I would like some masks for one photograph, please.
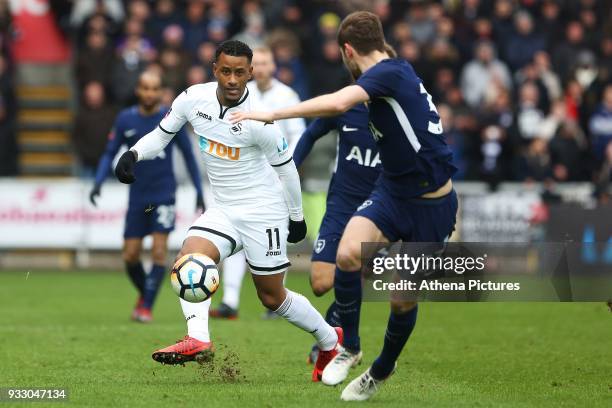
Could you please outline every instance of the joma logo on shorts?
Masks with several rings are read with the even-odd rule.
[[[279,250],[269,250],[266,252],[266,256],[277,256],[281,255],[281,251]]]
[[[217,157],[230,160],[235,161],[239,160],[240,154],[240,147],[230,147],[222,143],[207,139],[207,138],[200,136],[200,150],[207,153]]]

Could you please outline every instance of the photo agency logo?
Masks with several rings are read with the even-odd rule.
[[[487,254],[475,257],[461,257],[443,256],[443,254],[433,255],[426,255],[422,253],[417,256],[412,256],[406,253],[402,254],[397,253],[393,256],[377,256],[372,259],[372,272],[375,274],[381,274],[389,270],[396,270],[412,274],[421,273],[426,275],[432,272],[440,271],[453,272],[459,276],[467,272],[484,270]]]

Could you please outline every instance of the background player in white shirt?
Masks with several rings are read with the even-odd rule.
[[[300,102],[299,96],[292,88],[275,78],[276,66],[273,53],[271,49],[267,47],[261,47],[254,50],[252,63],[253,67],[253,76],[254,80],[249,82],[247,86],[250,92],[250,97],[260,106],[271,109],[280,109]],[[292,153],[306,127],[304,118],[292,118],[276,122],[286,138]]]
[[[276,67],[272,50],[266,47],[262,47],[254,49],[252,63],[254,80],[248,83],[249,96],[253,104],[268,110],[278,109],[294,105],[300,102],[298,95],[293,89],[274,78]],[[233,319],[237,317],[241,287],[246,269],[244,250],[223,260],[223,299],[218,308],[211,310],[210,317]],[[277,122],[282,134],[287,140],[291,154],[305,129],[305,122],[303,118],[293,118],[286,120],[282,120]],[[269,318],[278,316],[269,310],[265,315]]]
[[[294,243],[303,239],[306,233],[306,225],[302,213],[299,177],[285,139],[275,124],[247,121],[231,124],[227,117],[233,112],[247,112],[251,110],[251,102],[246,84],[251,76],[252,50],[240,41],[225,41],[217,50],[213,68],[217,82],[192,86],[176,98],[171,109],[156,129],[145,136],[119,159],[115,172],[120,182],[129,183],[134,181],[133,169],[137,161],[154,158],[170,141],[186,122],[190,122],[199,140],[201,155],[207,168],[215,202],[190,228],[178,257],[193,253],[204,253],[217,263],[244,247],[258,295],[263,305],[314,336],[321,350],[313,374],[313,381],[319,381],[323,370],[329,361],[336,355],[342,341],[342,329],[332,328],[306,298],[285,288],[283,282],[284,274],[290,264],[286,254],[286,241]],[[182,341],[153,353],[153,359],[164,364],[181,364],[213,350],[208,328],[208,316],[211,299],[201,303],[191,303],[179,299],[187,322],[188,334]]]

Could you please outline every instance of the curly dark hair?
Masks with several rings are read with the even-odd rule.
[[[252,49],[246,44],[240,41],[234,40],[229,40],[220,44],[216,50],[215,55],[215,61],[217,61],[221,53],[231,56],[243,56],[247,57],[249,64],[252,60],[253,53]]]

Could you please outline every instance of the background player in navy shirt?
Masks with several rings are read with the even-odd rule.
[[[344,346],[346,351],[338,354],[322,372],[323,384],[334,385],[343,381],[359,355],[353,352],[359,345],[358,329],[361,297],[361,243],[366,242],[392,242],[397,241],[442,242],[448,238],[454,229],[457,207],[457,198],[452,186],[451,178],[456,169],[452,164],[452,154],[444,139],[439,116],[430,96],[410,64],[403,60],[389,58],[385,48],[385,42],[381,22],[375,14],[368,12],[354,12],[344,19],[339,29],[338,40],[345,66],[358,78],[356,83],[331,94],[322,95],[289,108],[270,112],[243,112],[234,114],[231,121],[251,119],[267,122],[294,117],[315,117],[339,115],[355,105],[369,101],[370,130],[379,148],[383,171],[371,195],[358,209],[347,225],[337,251],[334,287],[340,318],[345,336]],[[365,400],[371,397],[395,370],[396,362],[416,323],[417,305],[413,302],[393,299],[382,351],[371,367],[345,387],[340,398],[344,400]]]
[[[197,193],[196,210],[204,211],[204,204],[200,176],[188,136],[185,131],[181,131],[156,159],[141,163],[135,170],[137,181],[130,185],[129,202],[125,222],[123,256],[129,277],[140,294],[131,319],[148,323],[151,319],[151,310],[166,268],[167,246],[168,235],[175,227],[175,202],[176,182],[173,169],[172,148],[175,141],[185,159],[186,164]],[[90,200],[94,206],[102,185],[110,170],[113,159],[122,146],[132,147],[139,139],[155,128],[168,111],[168,108],[160,106],[161,94],[161,77],[153,72],[144,72],[140,77],[136,91],[138,105],[127,108],[120,112],[117,118],[104,154],[100,161],[96,174],[95,184],[90,194]],[[152,268],[149,274],[145,274],[141,261],[142,239],[148,235],[152,235]]]
[[[300,166],[310,152],[317,140],[325,136],[337,137],[337,149],[335,167],[328,189],[326,209],[313,250],[310,277],[310,281],[313,292],[316,296],[322,296],[333,287],[337,248],[344,229],[355,211],[369,196],[380,173],[381,165],[377,146],[370,133],[368,126],[368,110],[364,104],[359,104],[338,117],[320,118],[312,122],[300,138],[293,155],[296,166]],[[340,326],[335,300],[329,307],[325,316],[328,323],[333,326]],[[317,345],[312,348],[309,358],[310,363],[316,361]],[[358,354],[361,350],[355,350]]]

